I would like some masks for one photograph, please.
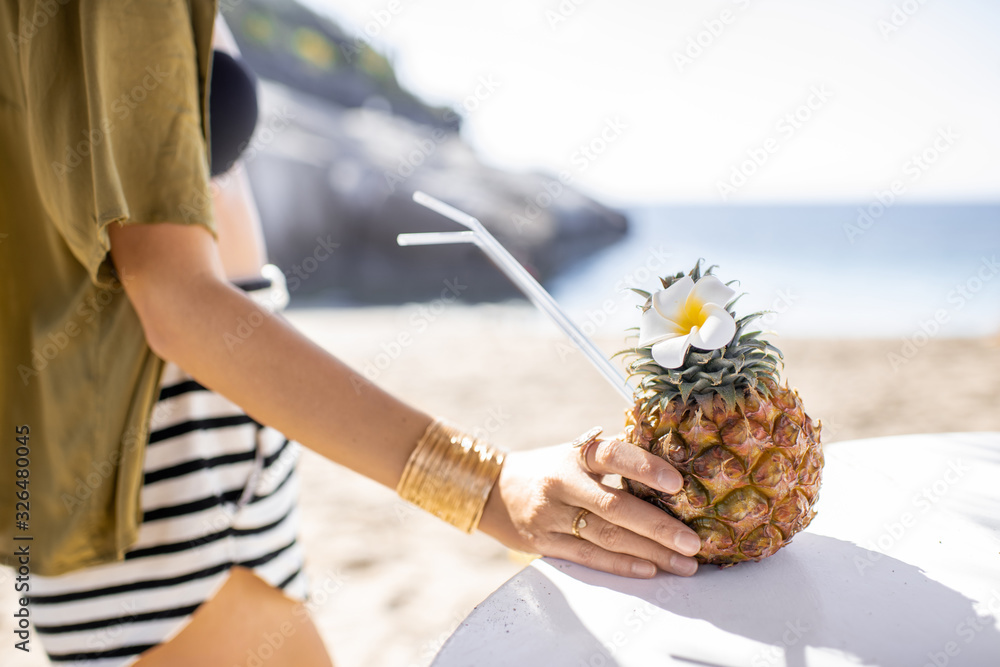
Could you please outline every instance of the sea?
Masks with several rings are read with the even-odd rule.
[[[620,241],[575,264],[549,282],[548,289],[575,322],[591,335],[615,331],[637,324],[639,297],[627,289],[633,287],[649,291],[659,287],[658,277],[691,269],[700,258],[723,281],[735,280],[734,287],[744,295],[737,305],[738,314],[769,310],[761,319],[762,328],[778,336],[801,338],[903,338],[921,344],[934,337],[1000,336],[1000,204],[936,204],[883,206],[875,201],[858,205],[655,206],[627,209],[631,230]]]

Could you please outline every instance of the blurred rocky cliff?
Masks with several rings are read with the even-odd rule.
[[[285,271],[294,300],[310,299],[378,303],[432,300],[448,289],[467,300],[491,300],[517,295],[517,291],[474,245],[399,248],[395,236],[401,232],[457,230],[459,226],[411,202],[412,192],[420,189],[475,216],[543,283],[564,267],[621,238],[627,226],[624,216],[581,194],[552,174],[506,172],[484,165],[460,136],[461,109],[430,106],[398,85],[391,63],[358,37],[292,0],[247,0],[222,9],[246,60],[260,78],[261,118],[245,159],[261,212],[271,260]],[[494,83],[484,75],[473,95],[487,96]]]

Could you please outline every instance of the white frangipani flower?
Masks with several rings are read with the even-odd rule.
[[[736,330],[734,318],[726,311],[725,306],[736,293],[714,276],[703,276],[696,284],[690,276],[684,276],[665,289],[652,294],[651,306],[641,317],[638,347],[651,346],[652,357],[657,364],[669,370],[682,366],[688,348],[692,346],[704,350],[713,350],[721,348],[730,342]]]

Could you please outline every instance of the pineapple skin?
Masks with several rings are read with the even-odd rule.
[[[696,531],[702,540],[702,548],[695,558],[700,562],[728,566],[748,560],[757,561],[771,555],[790,542],[795,533],[807,527],[815,514],[824,459],[820,441],[821,424],[814,424],[805,412],[797,392],[765,379],[765,392],[745,390],[731,410],[719,395],[693,396],[683,402],[678,395],[665,403],[640,401],[626,413],[625,440],[666,460],[680,472],[685,484],[678,494],[669,495],[632,480],[623,479],[623,489],[663,509]],[[647,413],[642,406],[653,405]]]

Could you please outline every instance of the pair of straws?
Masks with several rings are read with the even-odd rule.
[[[467,228],[470,231],[414,233],[404,233],[397,236],[397,245],[406,246],[471,243],[477,245],[515,285],[569,337],[601,374],[630,405],[635,401],[634,392],[623,375],[601,352],[564,312],[553,298],[524,268],[482,224],[479,220],[425,193],[418,191],[413,194],[413,201]]]

